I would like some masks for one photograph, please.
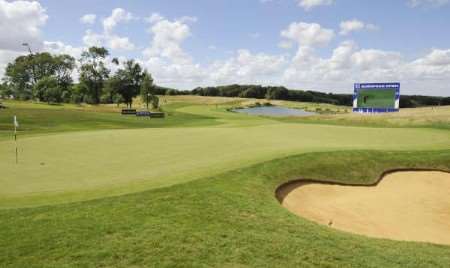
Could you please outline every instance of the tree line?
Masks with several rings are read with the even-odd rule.
[[[157,95],[161,89],[154,85],[152,76],[137,63],[133,60],[128,60],[121,63],[116,57],[111,62],[118,66],[117,71],[113,73],[108,67],[107,57],[109,56],[109,51],[102,47],[92,47],[84,51],[78,61],[73,57],[65,54],[55,55],[46,52],[30,54],[25,56],[20,56],[6,66],[4,81],[0,86],[0,96],[12,96],[17,99],[26,100],[32,100],[51,103],[86,103],[90,104],[111,103],[119,104],[124,103],[131,108],[134,97],[141,95],[143,100],[147,100],[154,108],[158,108],[159,102]],[[79,75],[79,82],[75,84],[72,77],[77,68]]]
[[[250,98],[276,100],[285,100],[306,102],[325,103],[340,105],[351,105],[352,101],[352,95],[346,94],[340,94],[326,93],[314,91],[291,90],[281,86],[271,86],[249,85],[239,85],[236,84],[232,85],[213,87],[199,87],[192,90],[192,94],[204,96],[216,96],[233,97]]]
[[[210,87],[198,87],[189,91],[182,91],[170,88],[161,87],[154,84],[152,76],[137,63],[133,60],[127,60],[121,63],[117,58],[113,58],[111,63],[117,66],[117,71],[113,72],[106,66],[111,66],[107,61],[110,52],[102,47],[91,47],[82,53],[78,60],[66,54],[54,55],[46,52],[17,57],[13,62],[7,65],[3,82],[0,86],[0,96],[12,96],[17,99],[41,101],[51,103],[59,103],[63,102],[96,104],[105,103],[125,103],[128,107],[132,106],[133,100],[136,96],[140,95],[144,101],[149,101],[155,109],[160,104],[157,95],[188,95],[234,97],[324,103],[347,106],[351,106],[353,97],[351,94],[342,94],[326,93],[315,91],[293,90],[280,86],[242,85],[235,84],[231,85]],[[420,95],[408,96],[402,95],[400,99],[400,108],[408,108],[426,106],[450,105],[450,97],[418,96]],[[76,69],[79,75],[79,81],[75,84],[72,77]]]
[[[342,94],[326,93],[315,91],[292,90],[281,86],[240,85],[235,84],[233,85],[210,87],[198,87],[189,92],[192,94],[203,96],[212,96],[233,97],[250,98],[276,100],[284,100],[305,102],[324,103],[346,106],[352,106],[353,94]],[[450,105],[450,97],[441,97],[414,95],[410,96],[406,95],[402,95],[400,99],[400,108],[412,108],[426,106]]]

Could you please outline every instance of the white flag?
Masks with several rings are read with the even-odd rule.
[[[14,125],[17,129],[19,126],[19,122],[18,124],[17,118],[18,117],[14,116]]]

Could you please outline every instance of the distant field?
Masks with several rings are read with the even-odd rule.
[[[368,90],[361,89],[359,90],[357,102],[358,104],[358,108],[395,108],[395,90],[390,89]]]
[[[406,128],[404,127],[425,128],[437,128],[450,130],[450,106],[444,106],[440,107],[434,107],[412,108],[402,109],[398,112],[393,113],[371,114],[362,115],[358,113],[336,114],[323,114],[318,116],[314,116],[302,118],[290,119],[279,119],[280,121],[289,122],[323,124],[343,125],[352,126],[385,127]]]

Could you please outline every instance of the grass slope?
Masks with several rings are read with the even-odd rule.
[[[303,177],[344,182],[369,184],[375,181],[381,172],[387,169],[402,167],[422,167],[450,169],[450,150],[440,151],[405,152],[355,151],[305,154],[258,164],[210,178],[170,187],[122,196],[78,203],[26,209],[0,210],[0,266],[5,267],[447,267],[450,262],[450,247],[428,244],[371,239],[334,230],[311,222],[291,214],[279,205],[274,196],[275,187],[288,180]]]
[[[134,116],[121,116],[120,109],[114,106],[97,106],[55,105],[29,103],[14,101],[5,102],[9,109],[0,110],[0,140],[11,139],[13,128],[12,121],[13,115],[17,116],[20,124],[19,133],[20,136],[40,135],[44,134],[66,132],[93,130],[116,129],[145,128],[172,127],[185,126],[205,126],[217,124],[213,118],[206,115],[194,114],[178,112],[177,109],[189,104],[183,103],[173,103],[166,106],[168,114],[167,118],[163,120],[148,120],[148,118],[138,118]]]

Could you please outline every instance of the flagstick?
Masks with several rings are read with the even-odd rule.
[[[15,116],[14,121],[14,134],[15,146],[16,160],[16,164],[18,164],[18,152],[17,137],[17,122],[16,124],[17,120]]]

